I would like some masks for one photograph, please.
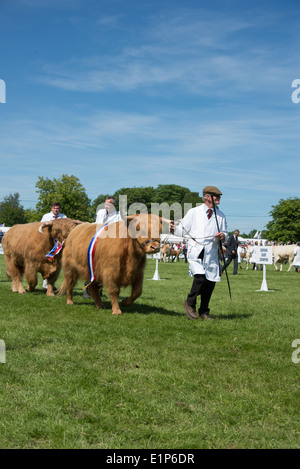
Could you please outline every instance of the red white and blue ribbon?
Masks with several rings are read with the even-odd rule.
[[[61,243],[55,239],[54,238],[55,244],[51,251],[49,251],[46,255],[46,256],[49,260],[53,260],[54,256],[58,254],[61,251],[62,247],[62,243]]]
[[[92,239],[89,246],[88,251],[88,263],[90,279],[90,282],[93,282],[95,278],[94,275],[94,257],[96,244],[100,235],[108,225],[108,223],[107,223],[101,227],[96,233]]]

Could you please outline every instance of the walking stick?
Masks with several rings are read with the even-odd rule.
[[[225,259],[222,247],[222,243],[220,239],[219,240],[219,248],[221,253],[221,257],[223,262],[227,281],[229,294],[230,300],[232,300],[231,291],[228,275],[226,267]],[[215,216],[217,228],[217,231],[219,234],[220,230],[217,218],[215,203],[213,198],[213,194],[210,194],[213,206],[213,208]]]

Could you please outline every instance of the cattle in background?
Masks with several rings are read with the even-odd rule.
[[[179,256],[181,252],[181,249],[176,249],[178,250],[172,249],[172,244],[165,244],[161,247],[160,254],[160,261],[162,262],[166,262],[166,258],[167,259],[169,263],[170,257],[172,258],[172,262],[175,261],[176,263],[177,259],[179,262]]]
[[[3,238],[2,242],[5,258],[7,276],[12,280],[12,291],[17,292],[21,294],[25,293],[22,283],[24,273],[28,284],[27,291],[33,292],[38,282],[36,274],[41,273],[43,279],[48,279],[47,296],[53,296],[53,285],[57,279],[61,268],[61,260],[62,254],[58,246],[57,253],[52,259],[45,256],[54,248],[55,244],[62,247],[70,232],[81,222],[66,218],[41,223],[37,222],[15,225],[7,232]]]
[[[89,292],[95,303],[96,308],[105,308],[99,293],[99,284],[104,286],[111,300],[112,306],[112,314],[117,315],[122,314],[118,301],[121,287],[131,286],[131,296],[122,300],[121,306],[129,306],[142,294],[144,271],[146,260],[146,254],[159,253],[160,243],[160,234],[162,230],[161,219],[155,215],[139,214],[141,215],[127,217],[126,222],[121,221],[100,227],[97,235],[95,231],[95,224],[86,223],[74,229],[66,241],[62,259],[62,263],[64,274],[64,280],[58,294],[67,294],[67,304],[73,304],[73,290],[79,278],[89,282]],[[91,252],[92,245],[94,246]]]
[[[250,260],[252,256],[254,248],[254,246],[249,245],[246,247],[245,256],[246,263],[247,265],[246,270],[250,269],[249,268]]]
[[[241,246],[238,246],[238,260],[240,269],[242,269],[242,264],[244,260],[247,261],[247,246],[245,245]]]
[[[292,244],[290,245],[283,245],[273,246],[274,265],[276,270],[280,270],[279,269],[277,264],[281,263],[280,271],[282,271],[283,262],[288,261],[289,263],[288,273],[291,270],[293,262],[294,256],[294,251],[296,247],[296,244]]]

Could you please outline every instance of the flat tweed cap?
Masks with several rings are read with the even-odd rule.
[[[213,186],[206,186],[203,190],[203,195],[207,194],[211,194],[219,196],[223,195],[222,194],[222,193],[217,187]]]

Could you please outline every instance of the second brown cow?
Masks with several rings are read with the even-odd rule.
[[[70,232],[82,222],[66,218],[64,218],[42,223],[38,222],[24,224],[14,225],[5,235],[2,243],[5,256],[6,270],[7,275],[12,281],[12,291],[22,294],[25,290],[22,284],[22,280],[24,273],[28,284],[27,291],[33,292],[38,282],[37,277],[38,272],[42,274],[43,279],[48,279],[48,283],[47,296],[53,296],[53,286],[59,275],[61,267],[61,249],[53,258],[47,257],[48,252],[54,248],[56,242],[60,243],[62,247]]]
[[[141,215],[128,217],[126,222],[122,221],[105,226],[100,227],[94,224],[86,223],[75,228],[66,241],[62,261],[62,265],[64,273],[64,280],[60,290],[60,294],[67,294],[67,304],[73,304],[73,290],[79,278],[83,279],[87,282],[91,282],[88,288],[97,308],[105,308],[99,293],[99,284],[104,286],[111,300],[112,306],[112,314],[117,315],[122,314],[119,304],[119,296],[121,287],[132,286],[130,297],[123,299],[121,306],[129,306],[142,294],[144,271],[146,260],[146,254],[158,252],[160,248],[160,234],[162,230],[161,219],[155,215],[139,214]],[[98,227],[98,235],[95,234]]]

